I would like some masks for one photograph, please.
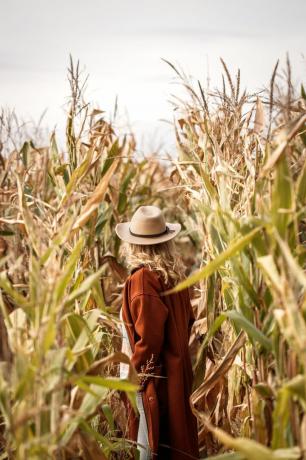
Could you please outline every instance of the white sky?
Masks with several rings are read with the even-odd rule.
[[[227,63],[234,74],[240,66],[242,73],[242,86],[256,91],[268,82],[277,58],[284,64],[286,51],[290,52],[295,80],[300,81],[304,77],[306,65],[303,55],[306,43],[306,0],[257,0],[253,2],[245,0],[40,0],[0,0],[0,105],[15,108],[16,112],[25,118],[32,117],[37,120],[46,107],[45,121],[51,129],[56,125],[61,138],[66,118],[64,104],[69,93],[66,77],[69,53],[76,59],[80,59],[81,65],[90,76],[87,88],[86,98],[108,112],[112,111],[117,94],[121,112],[128,111],[131,124],[140,141],[144,135],[146,148],[157,146],[161,138],[171,148],[171,137],[168,126],[159,119],[172,119],[172,108],[168,101],[171,93],[179,91],[173,84],[174,73],[160,58],[180,64],[187,72],[200,79],[205,85],[208,69],[212,87],[220,86],[221,75],[220,55]]]

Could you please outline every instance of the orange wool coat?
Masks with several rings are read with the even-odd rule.
[[[169,288],[156,272],[150,270],[146,267],[141,266],[132,271],[125,282],[123,296],[122,313],[132,350],[131,360],[138,373],[144,372],[161,376],[166,378],[148,377],[143,381],[143,403],[148,427],[149,443],[155,459],[180,460],[189,460],[193,458],[199,458],[197,425],[197,421],[190,408],[189,398],[192,388],[193,374],[188,345],[191,326],[195,320],[190,301],[188,289],[162,297],[159,294]],[[128,402],[129,411],[128,438],[136,442],[139,423],[139,419]]]

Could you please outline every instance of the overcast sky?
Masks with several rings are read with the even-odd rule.
[[[87,88],[87,98],[108,112],[112,110],[117,94],[121,112],[128,111],[130,122],[139,139],[145,136],[145,146],[158,144],[159,139],[164,139],[169,147],[171,138],[165,132],[170,128],[159,119],[172,119],[171,107],[168,101],[170,93],[179,91],[173,84],[173,72],[160,58],[180,64],[185,70],[205,83],[208,71],[212,88],[220,84],[221,76],[220,55],[224,58],[234,74],[239,66],[242,72],[242,85],[254,91],[268,82],[278,57],[284,64],[286,52],[290,52],[295,80],[299,81],[304,78],[306,66],[304,57],[306,41],[306,0],[257,0],[253,2],[245,0],[48,0],[0,0],[0,105],[15,108],[17,113],[27,118],[31,116],[37,119],[44,109],[48,109],[44,120],[51,129],[56,125],[60,136],[64,129],[65,115],[64,104],[69,93],[66,77],[69,53],[76,59],[80,59],[81,65],[90,76]]]

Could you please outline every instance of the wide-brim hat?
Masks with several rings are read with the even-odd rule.
[[[120,239],[129,243],[144,245],[149,245],[156,244],[168,241],[174,238],[181,230],[181,223],[174,223],[166,222],[162,212],[157,206],[151,206],[140,206],[133,215],[130,221],[117,224],[115,229],[116,233]]]

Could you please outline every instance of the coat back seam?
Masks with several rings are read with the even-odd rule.
[[[160,298],[160,296],[155,294],[151,294],[143,292],[141,293],[135,294],[131,300],[130,299],[131,304],[135,298],[143,295],[146,296],[157,298],[161,299]]]

